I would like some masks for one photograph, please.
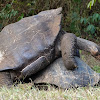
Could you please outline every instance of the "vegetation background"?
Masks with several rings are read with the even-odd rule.
[[[14,22],[18,21],[24,17],[26,17],[34,15],[40,12],[40,11],[58,8],[59,7],[63,7],[63,12],[62,10],[63,16],[62,23],[62,27],[65,31],[74,33],[78,36],[91,40],[100,44],[100,0],[0,0],[0,31],[7,25]],[[76,90],[72,90],[74,89],[64,91],[55,89],[46,91],[42,90],[43,91],[39,91],[35,88],[33,87],[31,90],[32,85],[25,85],[19,84],[19,86],[17,87],[13,87],[10,89],[3,87],[5,88],[0,89],[0,99],[3,100],[46,100],[89,100],[100,100],[100,88],[91,88],[93,87],[85,88],[80,88]],[[81,56],[84,61],[88,63],[87,64],[93,67],[93,69],[99,73],[100,73],[100,62],[96,60],[87,53],[81,52],[82,56]]]
[[[78,36],[90,39],[91,40],[92,38],[92,40],[97,42],[100,41],[100,7],[100,0],[0,0],[0,30],[5,26],[8,24],[18,21],[24,17],[31,16],[36,14],[40,12],[41,11],[45,10],[52,9],[60,7],[64,7],[63,8],[62,14],[63,12],[62,26],[65,31],[74,33]]]

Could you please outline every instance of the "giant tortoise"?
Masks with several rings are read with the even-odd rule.
[[[69,84],[73,86],[73,87],[77,85],[81,86],[85,86],[89,83],[92,85],[97,84],[99,81],[99,74],[96,73],[89,68],[80,58],[79,53],[79,49],[87,51],[91,53],[94,57],[99,58],[100,54],[100,47],[96,44],[93,42],[84,39],[78,38],[72,33],[68,33],[61,29],[61,21],[62,13],[61,15],[62,8],[57,8],[59,9],[54,9],[40,12],[39,14],[29,17],[24,18],[17,22],[6,26],[1,32],[0,35],[0,85],[12,85],[14,80],[17,79],[21,79],[29,77],[33,77],[33,82],[38,83],[47,83],[54,84],[58,86],[63,88],[67,88],[70,87]]]

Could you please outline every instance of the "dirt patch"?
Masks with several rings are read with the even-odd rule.
[[[90,55],[92,54],[82,51],[81,54],[81,59],[85,61],[90,67],[99,66],[100,66],[100,61],[96,59],[92,56]]]

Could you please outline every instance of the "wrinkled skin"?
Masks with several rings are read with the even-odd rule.
[[[76,61],[75,56],[79,57],[78,49],[84,50],[90,52],[94,57],[98,58],[100,55],[100,47],[96,44],[90,41],[84,39],[78,38],[72,33],[67,33],[61,29],[61,8],[57,8],[59,9],[45,11],[41,12],[37,15],[29,17],[23,19],[18,22],[11,24],[7,26],[1,31],[0,36],[0,80],[1,78],[0,84],[3,85],[11,85],[15,79],[21,79],[32,76],[36,75],[40,70],[44,69],[54,62],[57,58],[62,57],[65,69],[74,73],[75,70],[81,65],[77,62],[81,62],[82,61],[78,58]],[[61,84],[65,84],[66,82],[70,83],[66,80],[63,80]],[[59,81],[61,80],[59,76],[57,76],[58,82]],[[59,82],[57,83],[59,84],[54,83],[55,84],[62,87]],[[85,62],[82,66],[83,67],[85,66]],[[67,78],[63,74],[62,78],[63,77]],[[58,60],[58,64],[61,66],[59,62]],[[52,73],[52,77],[56,77],[53,75]],[[58,71],[57,75],[60,73]],[[53,82],[49,83],[53,84]],[[97,83],[96,81],[93,82]],[[48,70],[51,71],[51,69]],[[80,81],[78,77],[78,80]],[[90,70],[89,68],[88,71]]]

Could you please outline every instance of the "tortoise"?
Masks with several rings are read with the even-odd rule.
[[[76,37],[73,33],[68,33],[63,30],[61,26],[61,22],[62,14],[61,15],[62,8],[56,8],[58,9],[46,10],[48,11],[43,11],[36,15],[24,18],[17,22],[6,26],[3,29],[0,34],[0,76],[1,82],[0,80],[0,85],[8,85],[6,86],[12,85],[14,80],[17,79],[21,79],[26,78],[31,76],[34,77],[40,71],[47,68],[51,64],[56,62],[55,60],[61,57],[62,57],[63,61],[64,64],[62,68],[66,67],[66,72],[68,69],[68,74],[71,70],[72,72],[72,73],[80,66],[78,62],[81,62],[79,53],[79,49],[84,50],[89,52],[95,57],[99,59],[100,53],[100,47],[96,44],[93,42],[80,38]],[[67,82],[67,80],[66,79],[64,83],[62,80],[63,84]],[[35,80],[39,78],[36,78],[32,81],[36,82]],[[58,59],[58,63],[60,66],[60,62]],[[81,65],[85,67],[85,64]],[[63,74],[62,78],[63,76],[66,78]],[[60,80],[58,76],[58,80]],[[60,86],[62,85],[57,85]]]

